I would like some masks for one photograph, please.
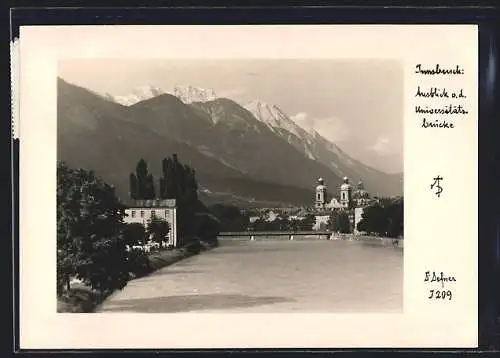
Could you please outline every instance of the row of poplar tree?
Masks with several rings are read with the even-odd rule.
[[[140,159],[136,166],[136,171],[130,174],[130,194],[131,198],[136,200],[161,199],[176,199],[178,236],[183,237],[190,234],[193,227],[192,222],[197,210],[200,206],[197,193],[198,187],[195,170],[189,166],[180,162],[177,154],[174,153],[171,157],[163,158],[161,165],[161,175],[159,179],[159,191],[155,185],[155,180],[151,172],[149,172],[147,163],[144,159]]]

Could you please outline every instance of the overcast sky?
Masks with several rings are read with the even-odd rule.
[[[333,141],[353,157],[378,169],[388,172],[403,172],[403,65],[402,61],[381,59],[373,60],[321,60],[165,60],[92,60],[63,61],[59,63],[59,75],[69,82],[102,93],[106,92],[115,95],[125,95],[138,86],[149,85],[170,89],[174,86],[189,84],[197,87],[214,89],[219,97],[227,97],[239,102],[245,102],[255,99],[279,106],[284,112],[304,126],[312,126],[325,137]]]

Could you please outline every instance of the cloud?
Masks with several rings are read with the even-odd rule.
[[[309,132],[313,132],[315,129],[315,121],[311,118],[304,112],[300,112],[290,117],[290,119],[296,123],[298,125]]]
[[[350,131],[340,119],[335,117],[322,117],[324,118],[313,117],[303,111],[290,117],[294,122],[309,132],[315,131],[317,132],[327,139],[335,143],[344,142],[350,138]]]
[[[379,137],[375,143],[371,146],[369,148],[370,151],[374,152],[379,155],[384,156],[389,154],[392,152],[389,139],[385,137]]]

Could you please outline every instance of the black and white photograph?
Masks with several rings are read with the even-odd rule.
[[[19,120],[12,122],[19,142],[20,346],[29,349],[108,349],[349,348],[477,347],[478,296],[478,198],[477,155],[478,89],[477,27],[456,25],[209,25],[93,26],[23,26],[19,41],[11,50],[18,63],[10,71],[17,75]]]
[[[329,312],[346,313],[369,312],[403,312],[403,65],[401,60],[367,59],[322,59],[182,60],[72,59],[58,62],[57,105],[58,312],[106,312],[166,313],[187,312]]]

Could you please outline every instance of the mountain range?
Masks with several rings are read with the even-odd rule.
[[[170,90],[149,86],[143,86],[124,96],[101,94],[69,83],[59,77],[58,85],[58,160],[66,161],[70,166],[91,169],[114,186],[121,199],[128,199],[128,177],[141,157],[145,159],[151,172],[158,178],[162,158],[177,153],[181,161],[195,168],[200,188],[200,197],[206,204],[223,201],[248,206],[311,205],[314,199],[313,192],[318,177],[323,177],[330,188],[336,190],[345,175],[355,182],[362,178],[368,191],[381,195],[400,195],[402,191],[402,175],[387,174],[369,167],[354,159],[316,132],[303,129],[292,120],[278,106],[257,101],[241,104],[229,99],[218,97],[214,90],[205,90],[188,85],[178,86]]]

